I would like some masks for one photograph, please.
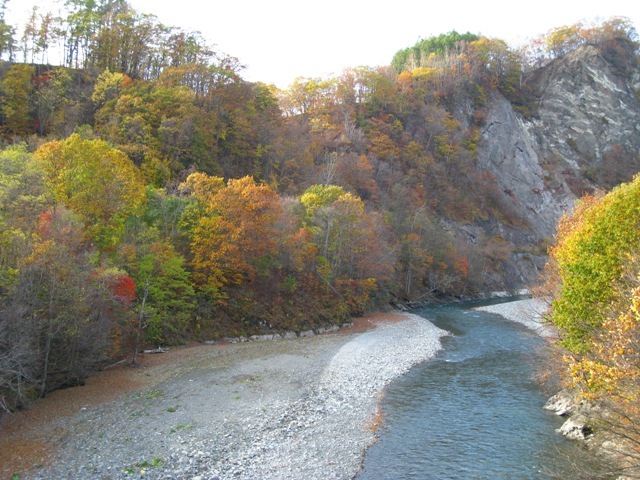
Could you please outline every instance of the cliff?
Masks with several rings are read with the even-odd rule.
[[[505,97],[496,92],[490,97],[490,105],[479,148],[477,167],[494,175],[505,197],[521,218],[526,220],[528,228],[516,230],[497,224],[490,228],[517,246],[544,243],[553,236],[557,221],[564,211],[570,210],[576,198],[599,188],[609,188],[618,183],[629,180],[639,170],[640,134],[640,66],[633,46],[627,40],[616,40],[599,47],[585,45],[523,78],[531,93],[529,109],[534,113],[527,116],[519,113]],[[504,287],[508,289],[534,281],[543,259],[538,253],[514,253],[505,266]]]

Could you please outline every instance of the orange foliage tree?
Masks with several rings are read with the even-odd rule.
[[[202,213],[191,233],[192,237],[191,248],[193,256],[192,264],[196,283],[203,288],[219,302],[224,302],[228,296],[228,288],[252,282],[259,275],[263,274],[277,252],[276,236],[274,226],[280,211],[279,196],[267,186],[258,184],[250,177],[229,180],[226,185],[216,190],[211,188],[211,184],[221,185],[221,179],[208,177],[203,174],[198,174],[195,178],[190,177],[184,186],[195,185],[192,194]]]

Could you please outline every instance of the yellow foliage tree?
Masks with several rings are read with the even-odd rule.
[[[112,249],[118,244],[124,232],[125,221],[129,216],[138,212],[146,197],[144,188],[139,171],[125,154],[101,140],[85,140],[76,133],[65,140],[49,142],[38,149],[35,155],[42,165],[47,177],[47,182],[53,193],[56,201],[65,205],[81,218],[87,229],[88,237],[102,250]]]
[[[598,401],[605,407],[597,419],[602,429],[614,436],[631,456],[637,459],[640,454],[640,326],[640,176],[636,176],[632,182],[618,186],[606,195],[598,194],[582,198],[572,215],[565,216],[558,225],[557,244],[550,249],[551,258],[548,268],[547,291],[554,295],[550,318],[560,329],[566,369],[570,384],[585,399]],[[637,461],[633,461],[623,469],[626,476],[637,478],[628,468],[637,469]]]
[[[578,203],[572,215],[566,216],[559,222],[556,245],[550,249],[552,268],[555,272],[550,281],[558,283],[553,288],[557,295],[552,304],[552,320],[563,332],[563,346],[575,353],[586,353],[592,335],[601,330],[607,307],[616,296],[614,288],[615,282],[620,279],[624,271],[623,267],[630,252],[636,251],[640,246],[640,175],[631,182],[618,186],[606,195],[587,196]]]

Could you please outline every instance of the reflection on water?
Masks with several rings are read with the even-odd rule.
[[[565,439],[555,432],[563,420],[542,408],[547,398],[532,378],[536,352],[543,347],[543,341],[520,325],[503,319],[497,315],[470,310],[468,305],[455,305],[415,311],[453,335],[443,338],[444,349],[435,359],[418,366],[388,387],[383,404],[385,419],[378,441],[367,453],[359,480],[442,479],[586,479],[566,458],[578,458],[582,467],[588,461],[579,445]]]

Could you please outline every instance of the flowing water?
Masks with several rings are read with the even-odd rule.
[[[453,335],[442,339],[444,348],[437,357],[414,368],[387,388],[383,405],[384,421],[378,442],[368,450],[359,480],[444,479],[564,479],[568,480],[586,478],[583,470],[593,470],[583,449],[555,432],[563,420],[542,408],[547,397],[533,378],[538,354],[545,342],[519,324],[508,321],[497,315],[471,310],[469,303],[414,311]],[[577,459],[577,466],[567,458]]]

